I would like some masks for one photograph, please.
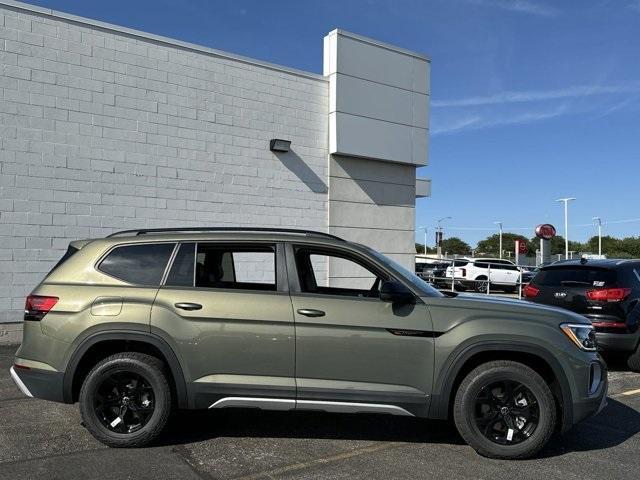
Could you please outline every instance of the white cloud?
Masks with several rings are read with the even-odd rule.
[[[536,91],[507,91],[491,95],[470,97],[448,100],[436,100],[431,102],[431,106],[436,108],[441,107],[466,107],[488,105],[564,99],[571,98],[587,97],[591,96],[613,94],[636,93],[640,92],[640,82],[621,85],[586,85],[569,87],[564,89]]]
[[[532,123],[557,117],[564,114],[568,113],[568,109],[564,104],[553,109],[544,111],[532,111],[510,116],[506,116],[502,115],[498,117],[484,116],[477,115],[464,117],[456,116],[440,125],[435,121],[436,126],[429,131],[432,136],[457,133],[464,131],[475,130],[503,126]]]
[[[497,8],[514,12],[549,17],[556,16],[561,12],[557,8],[546,5],[540,3],[527,0],[466,0],[470,3],[481,6]]]

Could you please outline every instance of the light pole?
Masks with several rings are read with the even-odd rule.
[[[601,256],[602,254],[602,222],[600,217],[597,216],[592,218],[593,221],[596,222],[598,229],[598,255]]]
[[[503,253],[503,242],[502,244],[503,236],[503,222],[499,221],[497,221],[493,223],[499,226],[499,258],[502,259]]]
[[[416,229],[420,230],[420,229],[424,230],[424,252],[423,252],[426,256],[427,252],[427,227],[425,226],[421,226]]]
[[[442,258],[442,248],[441,244],[443,235],[442,222],[446,220],[452,219],[451,215],[446,217],[443,217],[437,220],[437,230],[439,233],[439,240],[441,240],[437,242],[437,255],[438,259]]]
[[[569,259],[569,255],[568,224],[568,201],[572,201],[577,199],[573,197],[568,197],[566,198],[561,198],[555,201],[564,203],[564,221],[565,227],[564,231],[565,235],[565,259]]]

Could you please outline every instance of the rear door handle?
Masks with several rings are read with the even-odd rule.
[[[179,309],[191,311],[194,310],[200,310],[202,307],[202,305],[196,303],[182,302],[178,302],[180,303],[175,303],[175,307]]]
[[[304,309],[298,309],[297,312],[298,314],[303,315],[309,317],[320,317],[325,316],[325,312],[320,310],[310,309],[306,309],[302,308]]]

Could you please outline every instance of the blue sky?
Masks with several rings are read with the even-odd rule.
[[[445,234],[460,236],[472,245],[495,230],[494,221],[503,221],[505,230],[531,235],[536,223],[551,222],[562,232],[562,207],[553,200],[566,195],[578,198],[570,205],[570,238],[582,241],[595,233],[590,218],[602,216],[604,233],[619,236],[640,236],[640,0],[353,0],[297,1],[115,0],[38,0],[31,3],[315,72],[322,71],[322,38],[328,31],[338,27],[427,54],[432,58],[430,164],[418,173],[433,179],[433,197],[417,201],[417,224],[430,226],[429,243],[433,242],[433,227],[437,218],[451,216]]]

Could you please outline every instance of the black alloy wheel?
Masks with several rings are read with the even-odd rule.
[[[492,383],[482,388],[476,397],[475,408],[475,423],[484,436],[493,442],[502,445],[516,445],[529,438],[534,432],[539,422],[540,410],[538,401],[533,393],[524,384],[511,380],[505,380]]]
[[[158,358],[138,352],[120,352],[112,355],[98,362],[87,375],[82,384],[78,401],[84,425],[94,437],[106,445],[113,447],[142,447],[151,443],[159,436],[166,424],[172,410],[172,396],[165,364]]]
[[[507,459],[519,459],[531,457],[547,444],[555,429],[557,416],[556,402],[549,385],[539,373],[528,366],[511,360],[493,360],[479,365],[468,373],[458,387],[453,404],[453,415],[456,426],[463,439],[481,455],[492,458]]]
[[[155,398],[153,390],[148,380],[141,375],[128,371],[116,371],[107,376],[96,390],[94,396],[94,409],[98,418],[105,427],[114,432],[123,434],[136,432],[146,425],[154,412],[155,404]]]

